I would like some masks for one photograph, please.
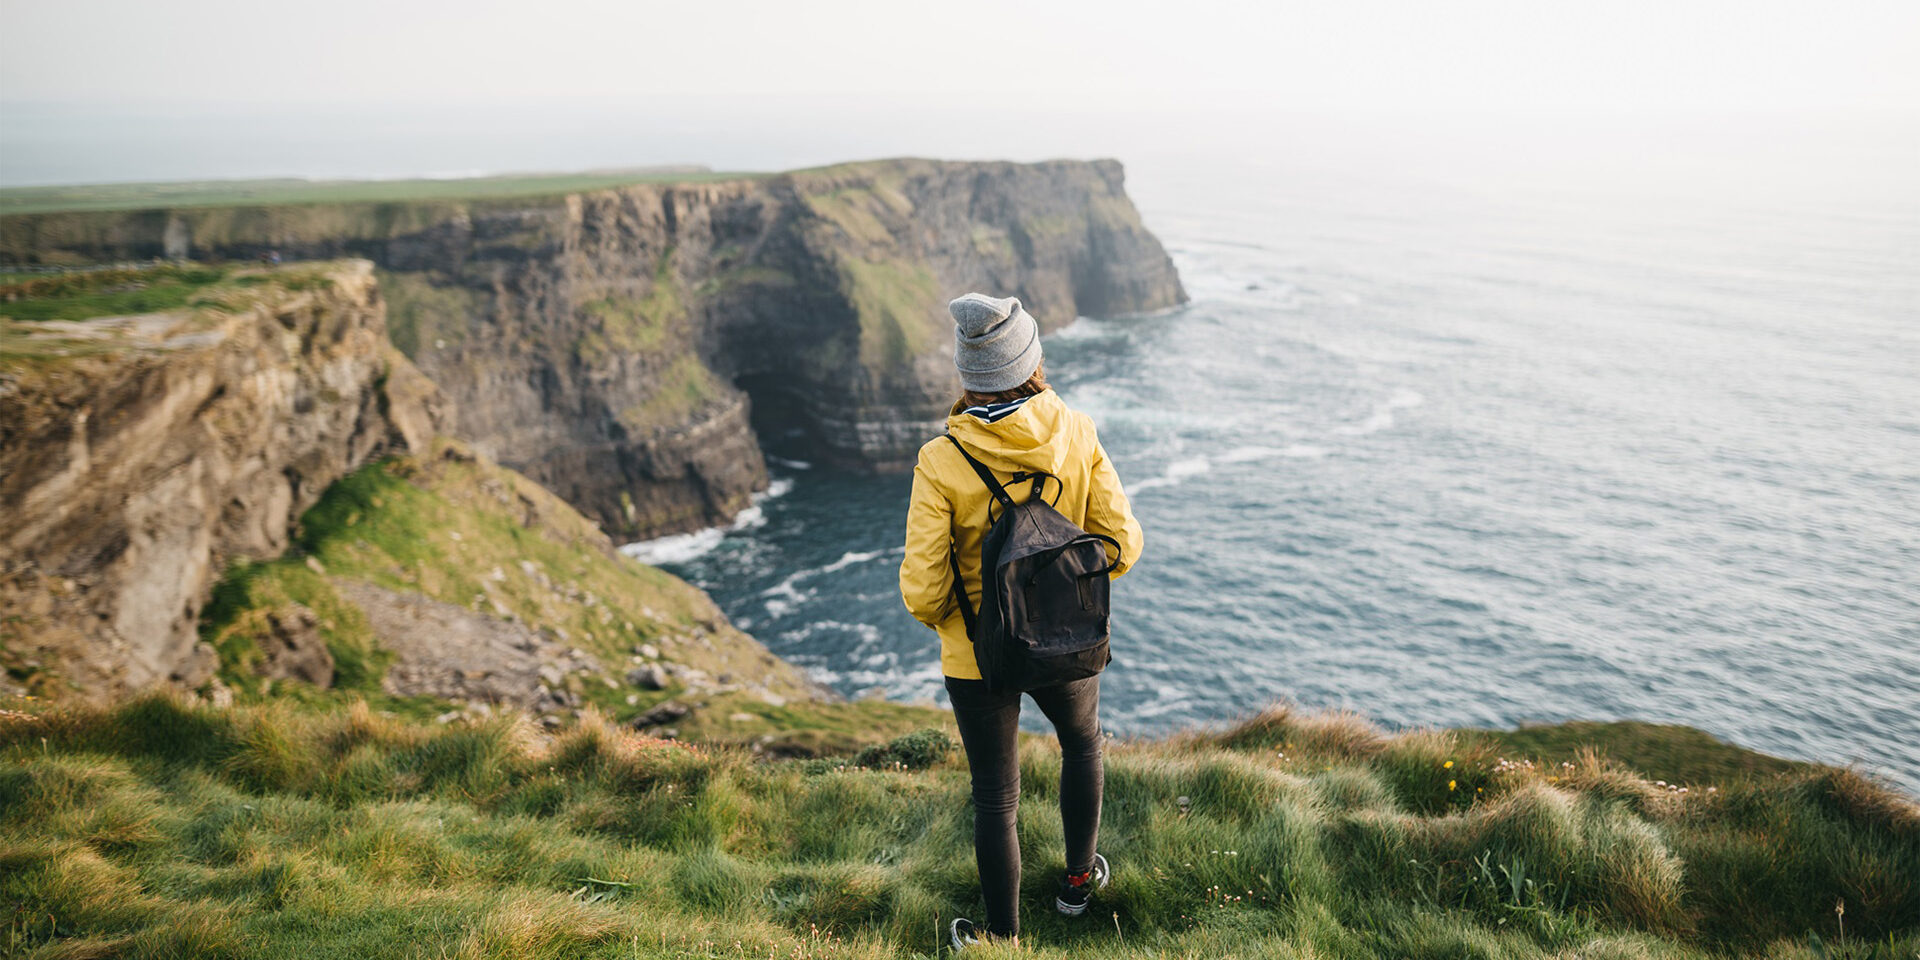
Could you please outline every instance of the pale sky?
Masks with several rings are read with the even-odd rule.
[[[1683,0],[1324,0],[1320,2],[970,2],[677,0],[667,4],[581,0],[344,0],[296,4],[257,0],[0,0],[0,101],[158,102],[466,102],[824,93],[958,96],[990,103],[1182,103],[1198,99],[1302,109],[1592,109],[1618,111],[1681,109],[1920,111],[1920,1]]]
[[[353,0],[292,4],[261,0],[0,0],[0,185],[271,176],[407,177],[692,163],[732,170],[772,170],[893,154],[1030,160],[1053,156],[1282,156],[1337,168],[1362,159],[1424,169],[1442,162],[1443,140],[1472,149],[1455,164],[1490,176],[1497,162],[1527,163],[1553,139],[1578,133],[1561,155],[1612,167],[1688,164],[1714,183],[1770,157],[1833,181],[1880,170],[1880,182],[1906,183],[1920,154],[1920,0],[1321,0],[1317,2],[974,2],[679,0],[669,4],[575,0]],[[1711,157],[1693,145],[1708,134],[1719,137]]]

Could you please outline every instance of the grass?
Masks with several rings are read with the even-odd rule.
[[[831,224],[848,239],[872,247],[891,248],[896,245],[895,228],[903,228],[913,209],[910,203],[896,191],[883,188],[877,184],[868,183],[858,186],[845,186],[802,195],[802,200],[812,213]]]
[[[589,714],[553,735],[511,717],[443,725],[411,721],[356,703],[319,710],[279,701],[223,710],[156,695],[102,710],[15,703],[0,719],[0,950],[23,957],[690,957],[863,958],[935,956],[943,921],[978,909],[964,763],[935,730],[911,735],[856,761],[766,761],[741,750],[644,739]],[[1060,862],[1056,749],[1037,737],[1022,744],[1025,956],[1078,957],[1911,957],[1920,943],[1920,814],[1911,802],[1848,771],[1817,768],[1741,779],[1681,794],[1588,754],[1554,767],[1500,765],[1474,736],[1429,732],[1387,736],[1356,720],[1275,712],[1231,732],[1111,745],[1102,847],[1118,870],[1090,917],[1070,922],[1045,909]],[[1466,801],[1432,805],[1447,781],[1482,785]]]
[[[1719,781],[1742,776],[1788,773],[1809,769],[1811,765],[1750,751],[1719,741],[1703,731],[1683,726],[1623,721],[1606,723],[1578,722],[1523,727],[1517,730],[1480,732],[1479,736],[1510,757],[1571,756],[1584,747],[1603,746],[1608,754],[1653,778],[1678,783]]]
[[[581,310],[591,322],[574,347],[575,356],[589,365],[600,365],[616,355],[658,352],[671,341],[686,341],[690,335],[687,310],[673,265],[673,251],[670,247],[657,260],[652,281],[644,298],[609,296],[586,303]]]
[[[271,614],[297,602],[313,611],[337,668],[334,697],[350,694],[381,700],[381,680],[390,660],[372,635],[366,617],[339,589],[342,580],[356,580],[533,625],[597,657],[613,677],[622,675],[637,644],[656,644],[666,659],[709,672],[768,678],[769,687],[789,697],[804,693],[802,676],[728,628],[702,593],[675,577],[616,553],[597,528],[558,498],[513,471],[482,461],[449,440],[428,454],[377,461],[334,483],[297,523],[292,551],[271,562],[237,565],[224,575],[202,617],[202,636],[221,653],[223,679],[247,697],[314,694],[301,680],[265,680],[253,674]],[[566,683],[621,718],[642,711],[680,688],[625,703],[629,688],[617,691],[571,676]],[[743,738],[764,735],[771,724],[738,724],[734,732]],[[445,705],[419,704],[413,712],[444,710]]]
[[[436,283],[434,277],[424,272],[377,270],[381,290],[388,304],[387,323],[389,339],[410,359],[419,359],[423,350],[436,349],[446,344],[463,342],[479,313],[479,298],[472,289],[453,283]]]
[[[940,301],[938,284],[927,264],[921,261],[905,263],[845,257],[840,264],[860,326],[859,355],[862,364],[877,376],[906,368],[916,358],[933,349],[950,325],[943,317],[935,316],[935,308]]]
[[[687,353],[674,360],[654,377],[651,392],[647,399],[622,411],[619,420],[633,435],[646,436],[683,426],[699,411],[710,405],[723,395],[713,375],[696,355]]]
[[[70,185],[0,189],[0,214],[10,215],[87,210],[126,210],[156,207],[211,207],[240,205],[393,202],[521,197],[597,190],[641,183],[701,182],[756,177],[762,174],[711,171],[690,167],[599,171],[446,179],[376,180],[320,180],[276,179]]]
[[[82,320],[100,316],[126,315],[166,311],[186,306],[201,292],[228,277],[227,269],[195,265],[160,265],[149,267],[109,269],[38,276],[0,285],[0,317],[16,321]]]
[[[233,318],[257,309],[275,309],[297,294],[329,287],[351,266],[334,260],[267,269],[248,266],[180,263],[23,275],[15,282],[0,285],[0,368],[17,378],[21,396],[29,398],[61,394],[101,376],[130,359],[182,349],[203,348],[218,340],[217,330]]]
[[[706,297],[727,294],[746,288],[777,289],[792,289],[800,284],[791,273],[775,268],[760,266],[742,266],[727,268],[700,282],[694,291],[698,296]]]

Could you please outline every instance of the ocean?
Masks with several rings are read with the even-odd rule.
[[[1860,765],[1913,789],[1920,784],[1920,209],[1911,196],[1872,198],[1854,182],[1788,195],[1763,182],[1693,190],[1675,179],[1548,174],[1497,180],[1483,163],[1405,175],[1419,165],[1279,162],[1131,164],[1130,192],[1177,262],[1192,303],[1151,317],[1079,318],[1044,341],[1049,373],[1065,401],[1092,414],[1148,535],[1144,558],[1114,589],[1114,661],[1103,681],[1103,723],[1121,737],[1225,723],[1276,702],[1357,711],[1391,728],[1624,719],[1690,724],[1738,744],[1790,757]],[[843,693],[943,703],[935,636],[905,613],[895,588],[908,477],[852,475],[776,458],[773,489],[732,527],[629,548],[708,589],[739,626]]]

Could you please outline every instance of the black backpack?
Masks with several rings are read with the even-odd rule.
[[[1110,570],[1105,544],[1120,548],[1114,538],[1085,531],[1057,511],[1044,497],[1046,480],[1054,480],[1056,503],[1063,488],[1059,478],[1044,472],[1020,472],[1010,478],[1009,485],[1032,481],[1028,500],[1016,504],[1004,486],[957,439],[947,436],[987,487],[1000,511],[982,540],[980,569],[982,578],[981,604],[977,615],[968,603],[956,551],[949,551],[954,590],[981,673],[991,692],[1022,692],[1097,675],[1111,660],[1109,646]]]

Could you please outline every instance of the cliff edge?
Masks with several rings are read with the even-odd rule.
[[[248,261],[273,251],[294,259],[364,256],[378,265],[392,341],[445,392],[451,431],[485,456],[529,475],[625,540],[696,529],[729,518],[768,482],[760,446],[771,441],[800,456],[866,469],[901,469],[938,426],[957,391],[944,302],[972,288],[1019,296],[1048,330],[1085,316],[1149,311],[1182,303],[1186,297],[1170,260],[1127,198],[1118,162],[968,163],[901,158],[773,175],[471,200],[225,206],[13,215],[0,218],[0,264],[102,262],[157,257]]]
[[[381,453],[420,448],[441,423],[441,401],[431,383],[389,344],[371,264],[348,262],[308,265],[275,272],[164,268],[154,271],[108,271],[3,288],[10,299],[29,293],[65,316],[170,297],[181,302],[168,309],[79,320],[42,319],[26,304],[0,303],[0,498],[8,521],[0,534],[0,645],[15,676],[46,672],[96,696],[172,679],[190,687],[207,681],[217,665],[212,650],[197,641],[197,616],[215,579],[232,559],[275,557],[288,547],[290,525],[331,483]],[[76,312],[59,307],[86,300]]]

